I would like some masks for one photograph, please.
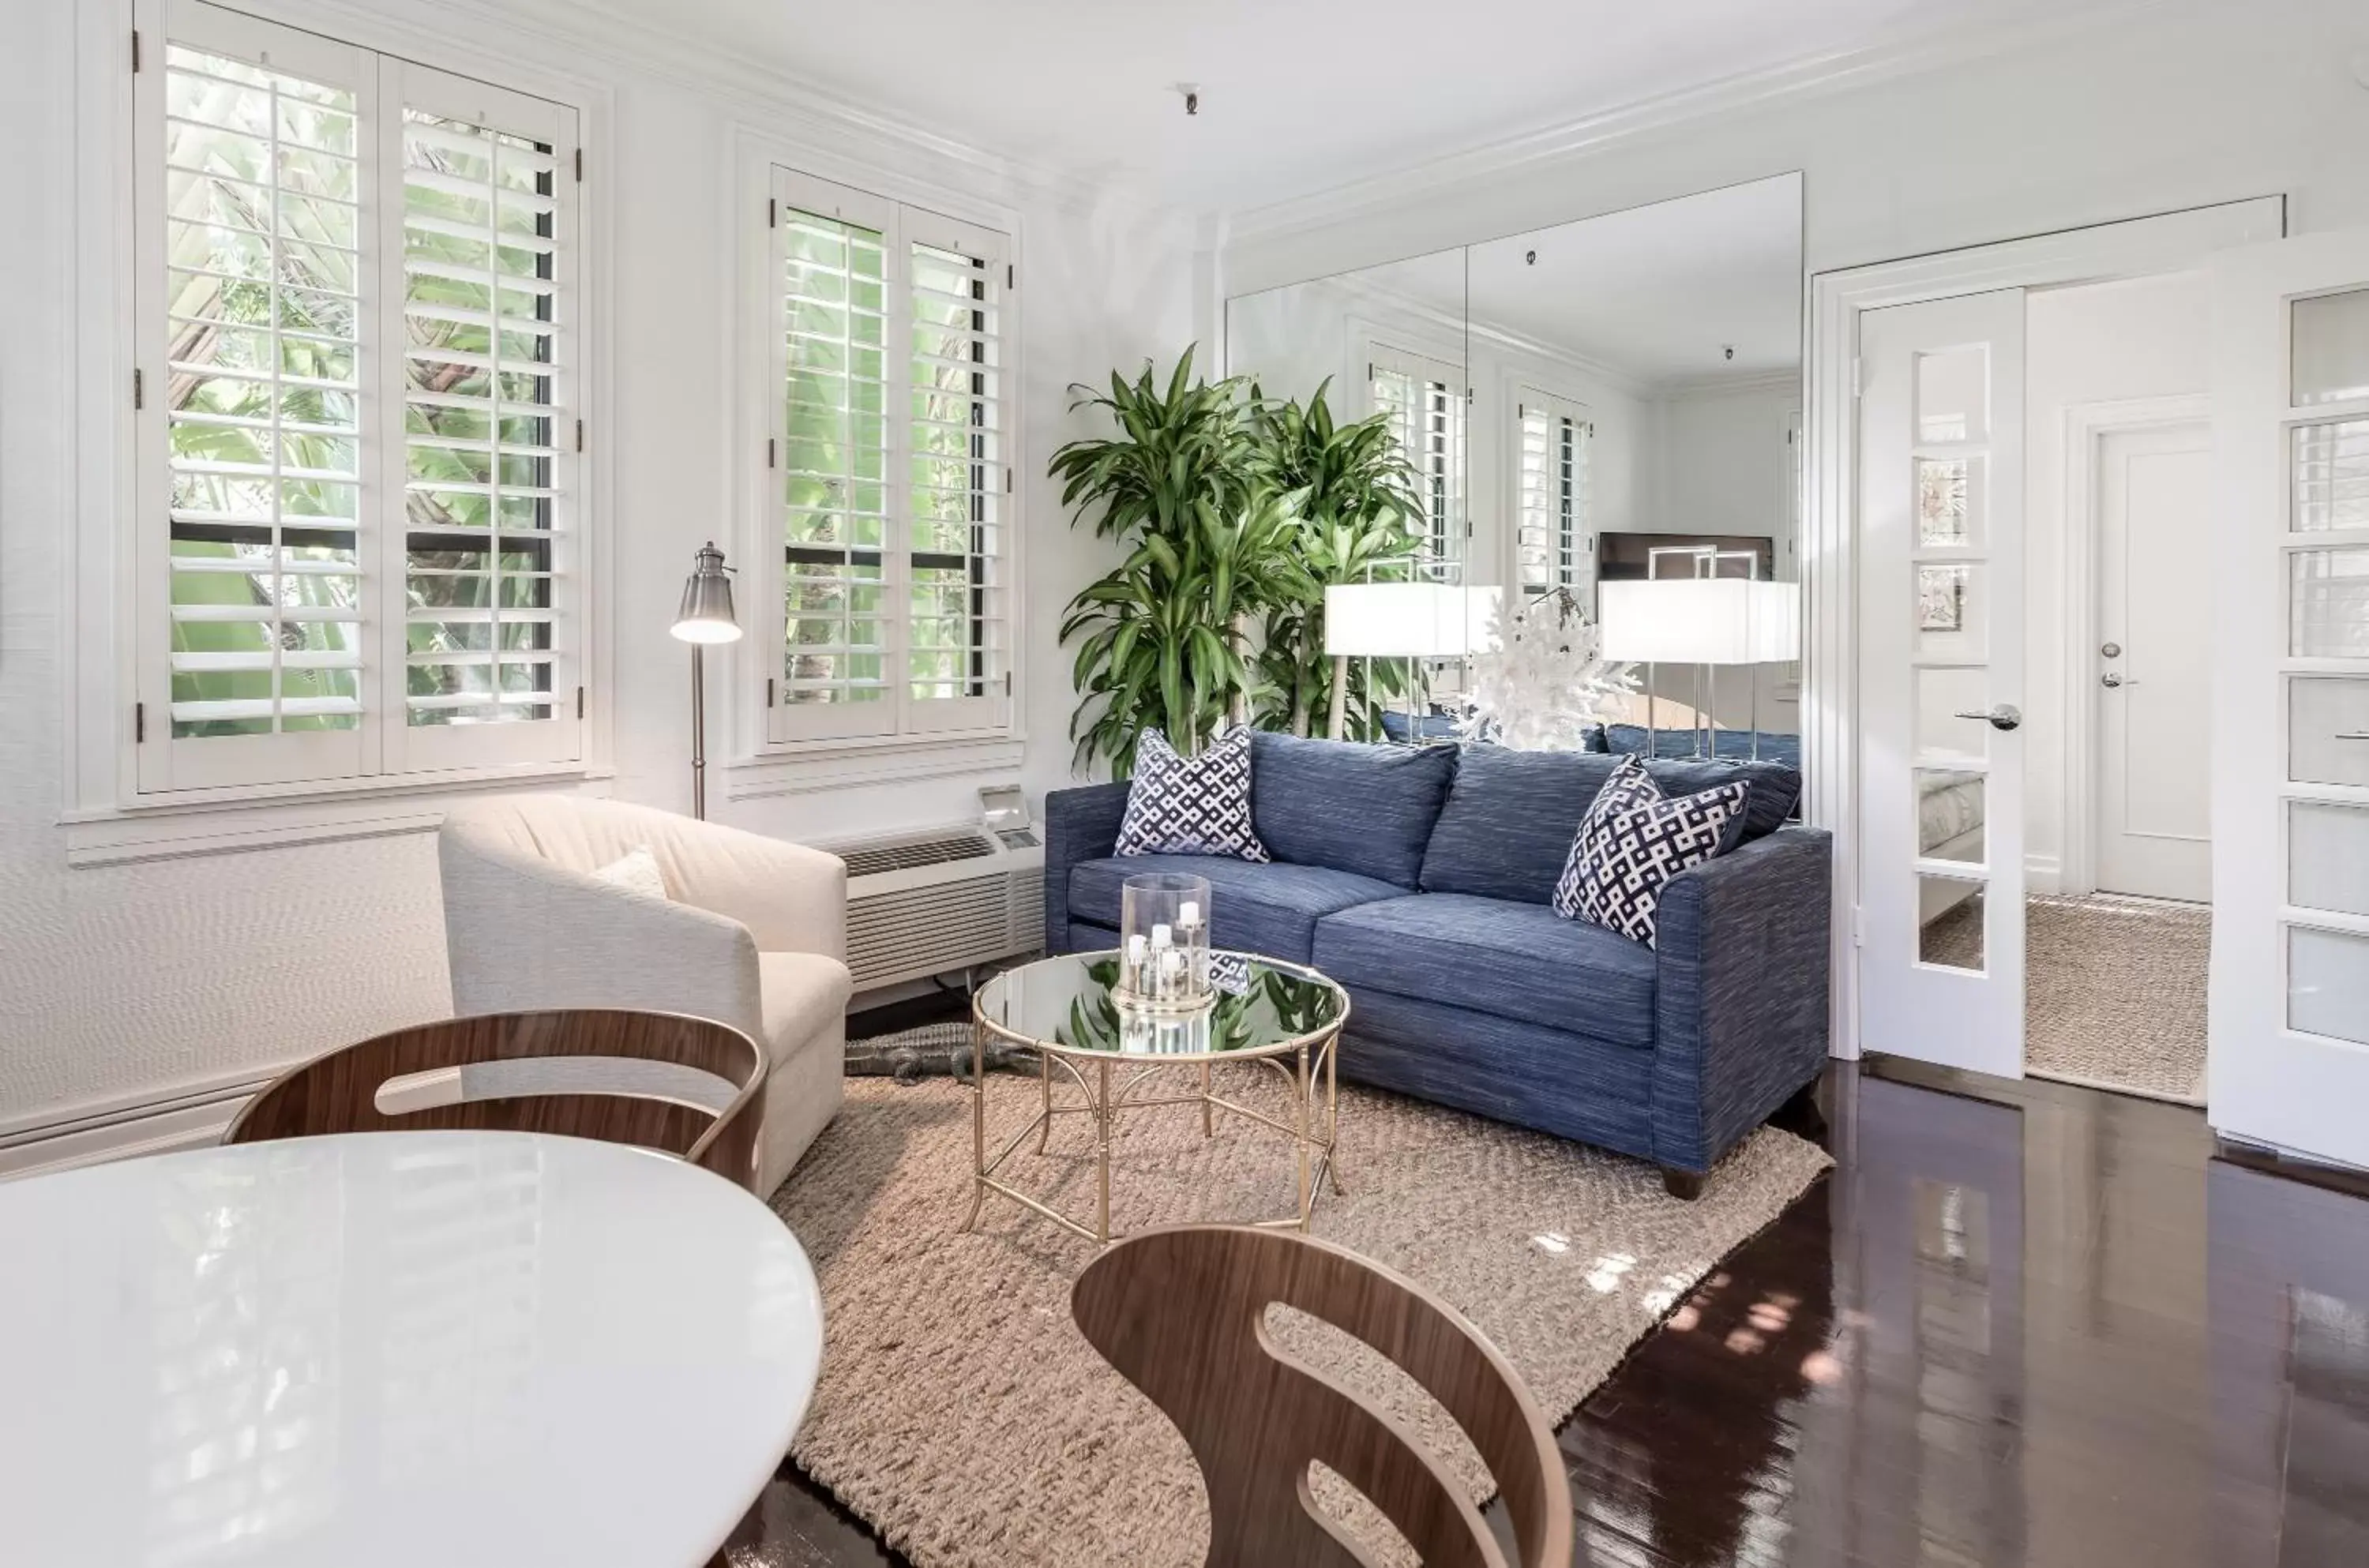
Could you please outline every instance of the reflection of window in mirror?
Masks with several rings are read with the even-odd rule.
[[[1395,444],[1416,471],[1417,496],[1424,511],[1425,563],[1442,581],[1459,578],[1466,533],[1466,399],[1461,371],[1453,364],[1376,342],[1368,365],[1369,412],[1386,413]]]
[[[1525,599],[1534,599],[1558,588],[1572,589],[1588,605],[1594,557],[1588,488],[1594,428],[1583,406],[1536,387],[1521,387],[1516,405],[1516,574]]]

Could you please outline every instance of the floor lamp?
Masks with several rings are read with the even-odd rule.
[[[1764,585],[1739,578],[1695,578],[1611,581],[1599,584],[1605,659],[1631,664],[1697,664],[1709,670],[1703,706],[1706,723],[1713,727],[1710,750],[1716,756],[1715,721],[1716,668],[1757,663],[1753,620],[1756,589]],[[1654,695],[1648,688],[1649,715]]]
[[[1424,738],[1419,670],[1423,660],[1462,658],[1471,650],[1473,635],[1470,627],[1473,600],[1459,587],[1425,582],[1332,584],[1324,589],[1325,652],[1339,661],[1354,657],[1406,659],[1409,664],[1409,741],[1419,745]],[[1328,735],[1342,739],[1345,724],[1345,661],[1336,667]]]
[[[705,819],[704,654],[706,646],[736,642],[743,635],[735,615],[730,579],[723,554],[711,539],[696,554],[694,569],[686,582],[677,619],[670,629],[673,636],[692,646],[692,780],[693,816]]]

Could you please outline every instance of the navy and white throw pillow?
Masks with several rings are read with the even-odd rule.
[[[1741,781],[1681,797],[1666,797],[1641,766],[1622,766],[1600,792],[1576,832],[1552,901],[1558,915],[1605,927],[1652,947],[1655,942],[1659,898],[1667,883],[1681,873],[1715,856],[1729,843],[1732,825],[1742,817],[1748,785]]]
[[[1251,731],[1245,727],[1227,732],[1196,757],[1182,758],[1159,730],[1146,731],[1139,744],[1134,773],[1115,853],[1121,856],[1162,853],[1207,854],[1265,863],[1272,858],[1254,830],[1251,807]]]

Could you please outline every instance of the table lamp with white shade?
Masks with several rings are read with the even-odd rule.
[[[1333,584],[1325,589],[1325,650],[1336,662],[1328,734],[1336,740],[1344,736],[1347,657],[1417,659],[1463,658],[1482,646],[1492,630],[1499,589],[1428,582]],[[1410,681],[1410,735],[1419,739],[1419,726],[1415,725],[1413,682]]]
[[[694,569],[686,582],[677,618],[670,629],[672,636],[692,646],[693,816],[701,820],[705,818],[704,692],[704,647],[738,641],[743,634],[735,613],[729,572],[723,554],[711,539],[696,554]]]
[[[1603,653],[1606,659],[1632,664],[1696,664],[1707,669],[1706,724],[1715,727],[1716,670],[1721,666],[1748,666],[1786,661],[1798,657],[1800,635],[1798,584],[1718,577],[1606,581],[1598,587],[1603,626]],[[1757,678],[1754,677],[1753,751],[1758,754]],[[1648,754],[1654,750],[1653,693],[1648,687]],[[1709,753],[1716,756],[1715,734]]]

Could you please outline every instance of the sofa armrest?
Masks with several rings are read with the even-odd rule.
[[[1045,801],[1045,946],[1048,953],[1068,952],[1069,897],[1071,869],[1083,863],[1114,854],[1130,787],[1127,780],[1048,792]]]
[[[1681,875],[1665,888],[1657,914],[1656,1037],[1652,1113],[1654,1158],[1666,1168],[1700,1173],[1822,1070],[1828,1047],[1832,838],[1825,830],[1788,826]]]

